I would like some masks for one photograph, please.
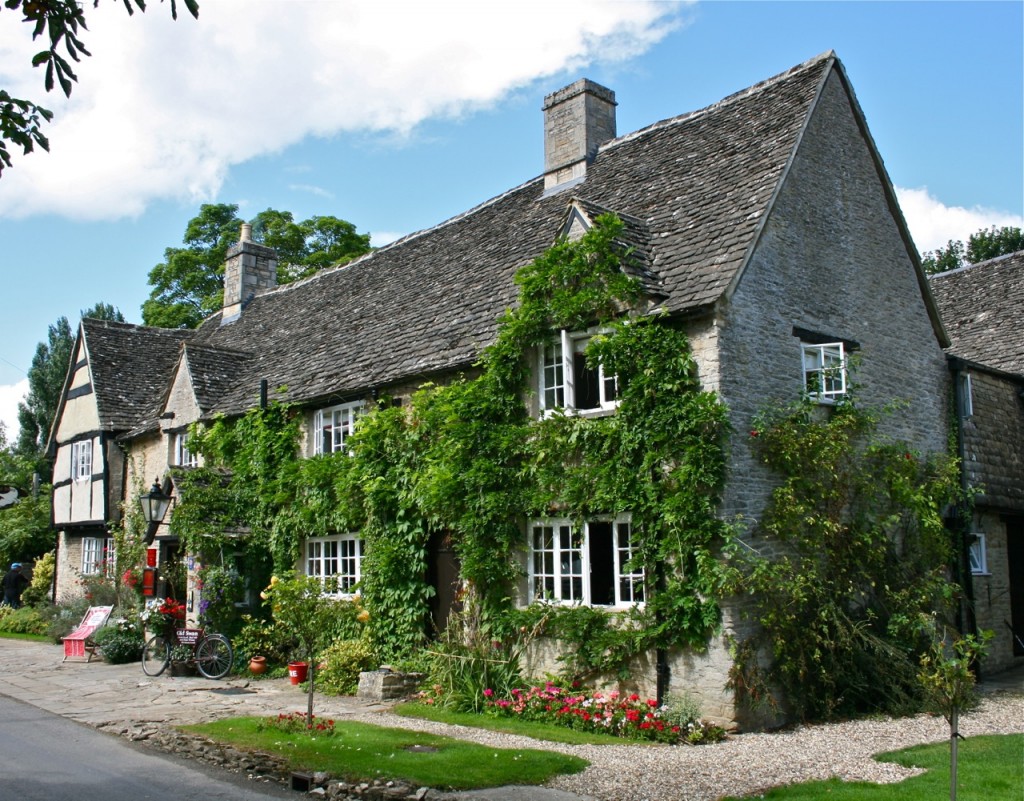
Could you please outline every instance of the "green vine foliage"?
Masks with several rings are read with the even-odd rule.
[[[795,408],[775,409],[762,414],[750,435],[761,460],[781,477],[754,535],[752,551],[737,550],[746,566],[735,590],[750,596],[750,615],[759,621],[761,634],[739,645],[732,684],[752,702],[771,700],[770,688],[781,689],[798,716],[822,720],[864,712],[903,713],[920,707],[921,693],[916,677],[919,655],[928,647],[934,614],[949,613],[956,589],[945,575],[950,555],[950,537],[940,514],[957,497],[957,464],[948,457],[921,458],[903,443],[879,435],[879,417],[892,411],[865,408],[851,398],[826,411],[809,400]],[[766,671],[761,664],[763,655],[768,655]]]
[[[522,612],[514,609],[512,591],[522,572],[525,521],[554,514],[580,521],[593,514],[630,513],[638,561],[648,575],[646,606],[618,616],[590,609],[549,615],[549,634],[566,640],[567,667],[577,674],[622,667],[635,654],[653,647],[703,646],[720,619],[717,603],[727,576],[715,554],[730,532],[715,515],[724,476],[725,410],[712,394],[701,391],[687,339],[666,317],[629,315],[641,298],[640,284],[622,268],[630,256],[621,244],[622,222],[605,215],[578,241],[561,241],[516,274],[521,302],[501,318],[497,340],[484,351],[473,375],[422,387],[401,407],[385,399],[361,419],[350,441],[351,454],[298,458],[298,416],[282,405],[251,412],[237,422],[221,421],[197,435],[197,448],[215,468],[190,471],[174,523],[190,534],[207,536],[243,520],[253,530],[252,542],[270,548],[277,570],[293,568],[304,536],[359,530],[366,543],[360,590],[370,615],[367,627],[376,651],[384,658],[399,659],[423,644],[433,589],[426,580],[430,534],[441,531],[450,540],[474,604],[479,604],[478,633],[502,641],[524,626]],[[586,358],[618,376],[621,402],[616,414],[596,419],[557,414],[534,420],[528,414],[532,353],[562,329],[603,331],[591,339]],[[603,649],[580,648],[599,634]],[[586,625],[570,624],[571,614],[588,616]],[[551,608],[541,603],[532,614],[540,620]]]

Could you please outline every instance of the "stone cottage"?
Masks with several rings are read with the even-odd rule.
[[[1019,664],[1024,657],[1024,339],[1020,330],[1024,314],[1024,252],[1018,252],[933,276],[930,283],[952,343],[948,351],[956,407],[957,441],[965,489],[974,490],[973,509],[968,525],[968,541],[960,570],[970,603],[965,628],[991,630],[995,635],[983,667],[993,672]]]
[[[945,451],[947,444],[947,338],[885,168],[841,62],[831,51],[712,105],[621,136],[616,133],[614,92],[584,79],[546,97],[544,173],[432,229],[417,232],[345,265],[285,286],[276,286],[276,254],[243,235],[226,259],[224,308],[192,332],[150,332],[130,326],[83,324],[69,394],[87,384],[116,396],[129,376],[101,372],[97,354],[81,361],[100,332],[175,341],[174,359],[162,359],[162,385],[149,387],[131,406],[121,442],[147,485],[170,467],[193,464],[186,442],[188,424],[218,415],[237,416],[258,404],[266,391],[305,410],[303,451],[310,456],[342,450],[362,411],[384,394],[401,400],[424,382],[471,369],[482,348],[495,340],[498,316],[517,301],[513,274],[562,237],[587,229],[598,214],[612,212],[624,220],[642,267],[646,309],[668,313],[689,335],[702,385],[725,401],[733,430],[747,431],[755,414],[771,401],[798,400],[809,387],[824,406],[848,391],[847,359],[857,353],[859,394],[868,404],[908,398],[907,407],[887,421],[888,433],[908,440],[922,453]],[[564,331],[556,342],[523,357],[535,365],[533,391],[527,400],[538,415],[548,403],[585,415],[614,414],[616,402],[597,374],[592,392],[581,392],[570,380],[589,331]],[[109,507],[129,493],[132,473],[90,491],[88,483],[117,471],[122,455],[98,450],[95,465],[72,480],[72,448],[100,424],[68,424],[62,417],[54,431],[61,479],[61,547],[67,551],[86,515],[91,526],[110,518],[66,502],[70,485]],[[740,624],[726,611],[723,634],[703,654],[673,653],[669,661],[669,689],[683,688],[701,697],[706,715],[735,720],[734,700],[724,687],[730,663],[724,636]],[[620,573],[609,578],[619,586],[622,565],[599,549],[613,547],[606,528],[613,522],[628,531],[629,518],[610,508],[602,518],[585,522],[573,556],[585,566],[578,586],[552,574],[550,600],[617,608],[630,602],[593,584],[586,566],[599,562]],[[741,437],[732,442],[721,515],[757,519],[773,482]],[[300,563],[310,575],[337,575],[343,588],[359,580],[362,549],[358,531],[309,540]],[[458,563],[438,542],[435,555],[440,614],[454,596]],[[173,514],[156,535],[166,558],[176,557]],[[537,584],[524,581],[519,598],[528,603]],[[638,676],[639,683],[651,693],[654,676]],[[554,558],[555,572],[572,560]],[[523,551],[531,549],[524,520]],[[574,586],[573,597],[563,597],[562,586]],[[76,557],[60,563],[77,570]]]

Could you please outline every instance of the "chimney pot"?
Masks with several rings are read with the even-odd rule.
[[[242,223],[241,225],[240,242],[247,242],[251,241],[252,233],[252,228],[251,224],[247,223]]]

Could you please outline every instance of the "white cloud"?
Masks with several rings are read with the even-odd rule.
[[[931,195],[926,187],[912,189],[895,187],[899,202],[916,246],[921,254],[943,247],[951,240],[967,241],[970,236],[983,228],[1011,226],[1024,228],[1024,217],[1006,212],[979,206],[968,208],[946,205]]]
[[[0,421],[5,425],[5,433],[8,443],[12,443],[17,439],[20,428],[18,423],[17,410],[18,403],[23,401],[28,391],[28,379],[26,378],[12,385],[0,385]]]
[[[83,219],[108,219],[139,214],[154,198],[171,197],[194,203],[214,196],[230,166],[281,149],[308,136],[367,130],[406,133],[429,117],[459,115],[498,102],[504,95],[537,79],[597,61],[622,61],[645,51],[679,23],[680,2],[595,0],[489,2],[450,0],[428,3],[394,0],[293,0],[287,3],[250,0],[204,1],[198,22],[183,13],[172,23],[166,4],[153,4],[147,13],[129,17],[117,2],[86,9],[90,28],[82,37],[93,56],[75,67],[80,79],[67,102],[56,92],[43,97],[41,71],[28,68],[35,45],[15,26],[19,39],[0,40],[0,78],[13,95],[37,99],[57,114],[47,131],[52,153],[21,158],[3,179],[0,214],[16,217],[39,213],[56,213]]]

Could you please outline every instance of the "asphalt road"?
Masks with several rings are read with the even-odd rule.
[[[0,801],[168,801],[259,801],[297,797],[290,791],[271,784],[257,784],[243,777],[206,768],[200,764],[143,749],[124,740],[10,698],[0,695]]]

